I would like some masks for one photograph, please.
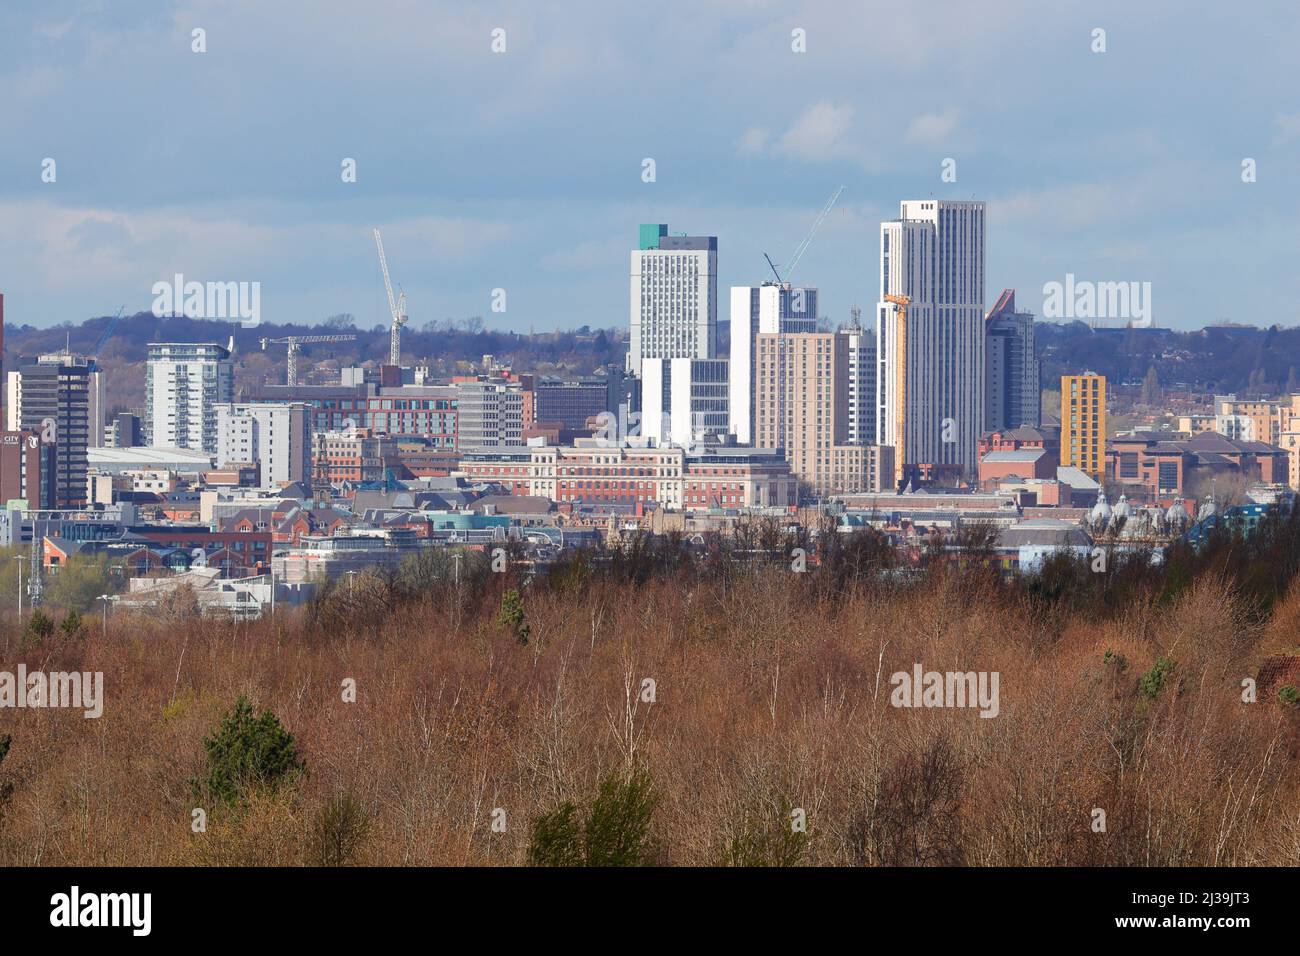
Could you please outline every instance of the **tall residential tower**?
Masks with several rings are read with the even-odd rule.
[[[756,340],[754,447],[783,449],[792,470],[813,496],[879,491],[893,486],[893,448],[873,444],[857,444],[849,441],[853,426],[850,405],[853,335],[842,332],[818,333],[759,333]]]
[[[899,476],[911,469],[923,474],[973,475],[978,468],[977,441],[984,429],[985,375],[984,349],[985,203],[972,201],[916,200],[901,202],[899,219],[881,223],[880,268],[881,299],[878,304],[877,353],[879,363],[877,431],[879,443],[896,447]]]
[[[1105,470],[1106,406],[1106,380],[1104,376],[1089,371],[1076,375],[1067,375],[1061,377],[1061,465],[1076,467],[1096,481],[1104,482]]]
[[[730,401],[731,429],[739,444],[750,444],[753,439],[755,396],[755,348],[758,334],[810,333],[817,331],[817,289],[768,282],[759,286],[730,288]]]
[[[631,252],[630,311],[630,339],[626,369],[640,378],[643,358],[685,358],[712,359],[717,357],[717,237],[670,236],[664,224],[642,224],[640,228],[639,248]]]
[[[234,400],[233,338],[229,347],[211,343],[151,343],[148,348],[146,375],[145,440],[148,445],[191,449],[214,455],[218,452],[217,406]]]
[[[8,428],[11,433],[23,431],[38,437],[40,444],[54,446],[53,458],[42,464],[43,498],[54,508],[82,508],[88,500],[88,447],[101,447],[103,439],[103,420],[101,390],[101,373],[93,359],[67,352],[40,355],[36,360],[20,360],[17,368],[8,373],[6,412]]]

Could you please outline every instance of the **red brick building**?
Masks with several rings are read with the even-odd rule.
[[[1030,479],[1050,479],[1055,477],[1058,465],[1056,456],[1044,447],[1027,447],[1016,450],[999,450],[989,451],[980,458],[979,477],[981,487],[989,487],[1006,478],[1015,477]]]
[[[797,503],[797,481],[784,457],[775,450],[732,446],[708,446],[689,455],[677,447],[602,447],[593,441],[572,446],[542,446],[493,449],[464,455],[459,468],[470,480],[499,482],[512,494],[543,496],[560,503],[619,504],[634,508],[652,503],[672,509],[699,510],[718,507],[790,507]]]
[[[998,451],[1003,452],[1039,448],[1046,449],[1059,459],[1059,427],[1055,429],[1044,427],[1023,426],[1018,428],[987,433],[978,440],[978,453],[981,458],[991,452]]]
[[[1266,443],[1231,439],[1214,432],[1204,432],[1187,439],[1171,439],[1166,432],[1138,432],[1106,440],[1106,478],[1125,487],[1130,497],[1140,496],[1146,501],[1164,496],[1207,490],[1189,488],[1194,483],[1206,484],[1210,479],[1240,476],[1251,482],[1287,484],[1288,480],[1288,454],[1286,450]]]
[[[34,431],[0,431],[0,505],[15,499],[25,499],[32,510],[53,507],[53,502],[49,500],[49,477],[52,473],[54,445],[48,444],[42,445],[39,434]],[[48,479],[42,483],[43,472]]]
[[[717,448],[707,447],[700,453],[686,456],[683,496],[683,510],[756,506],[794,508],[798,503],[798,482],[784,457],[772,454],[766,449],[721,446]]]

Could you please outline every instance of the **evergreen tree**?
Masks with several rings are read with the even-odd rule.
[[[82,628],[82,617],[77,611],[71,610],[65,616],[60,625],[60,629],[65,637],[72,638],[79,636]]]
[[[521,596],[516,589],[510,588],[503,595],[498,620],[500,625],[511,631],[520,645],[525,645],[529,642],[530,628],[527,622]]]
[[[646,865],[652,862],[656,847],[650,836],[650,824],[658,799],[648,773],[639,767],[628,774],[612,773],[603,778],[583,822],[578,821],[578,807],[570,800],[533,820],[527,861],[534,866],[563,866],[622,867]]]
[[[204,741],[205,763],[203,780],[193,782],[196,796],[234,807],[242,802],[256,789],[273,789],[295,780],[306,771],[305,764],[299,757],[293,736],[285,730],[276,716],[267,709],[257,715],[246,697],[240,696],[233,707]]]
[[[23,643],[38,646],[42,645],[44,641],[53,635],[56,626],[54,620],[41,609],[36,607],[29,618],[25,629]]]

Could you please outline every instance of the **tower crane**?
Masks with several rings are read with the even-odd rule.
[[[358,337],[354,334],[328,334],[318,335],[289,336],[275,339],[263,338],[259,341],[263,350],[270,344],[287,345],[287,357],[286,384],[290,386],[297,386],[297,365],[296,358],[303,345],[319,343],[353,341]]]
[[[765,252],[764,257],[780,285],[788,284],[792,273],[826,218],[838,200],[845,187],[841,185],[829,199],[820,212],[806,235],[797,247],[790,261],[784,268],[785,278],[781,276],[771,258]]]
[[[124,313],[125,307],[124,304],[106,326],[101,336],[95,345],[92,353],[95,357],[99,356],[108,340],[111,336],[116,326],[120,321]]]
[[[785,267],[786,281],[790,281],[791,276],[798,263],[824,221],[834,206],[844,190],[845,186],[840,186],[827,202],[815,220],[810,230],[796,249],[791,260]]]
[[[387,264],[380,230],[376,226],[373,230],[392,320],[390,335],[390,365],[400,365],[401,329],[408,319],[406,312],[406,297],[403,291],[395,298]]]

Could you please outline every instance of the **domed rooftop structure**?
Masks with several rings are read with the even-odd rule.
[[[1113,512],[1107,501],[1104,489],[1098,492],[1098,498],[1089,515],[1090,521],[1095,524],[1103,524],[1109,521]]]
[[[1174,501],[1165,513],[1165,520],[1172,526],[1180,528],[1186,524],[1189,518],[1187,511],[1180,502]]]
[[[1131,511],[1126,494],[1122,493],[1114,508],[1113,515],[1116,518],[1127,518],[1131,515]]]

